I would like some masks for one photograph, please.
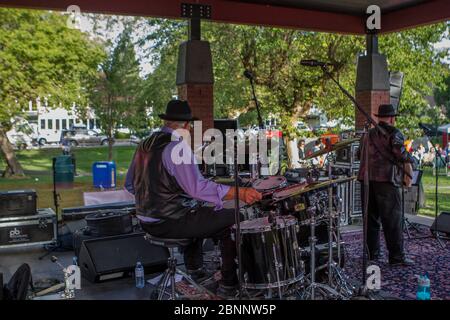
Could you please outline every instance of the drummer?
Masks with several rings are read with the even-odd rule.
[[[213,238],[220,239],[222,262],[221,273],[222,279],[219,284],[218,295],[224,297],[235,297],[238,281],[236,271],[235,259],[236,255],[236,246],[231,237],[231,228],[235,222],[234,209],[223,209],[223,201],[234,199],[236,191],[234,187],[218,184],[204,178],[201,174],[192,151],[188,143],[184,141],[176,130],[183,129],[189,131],[193,121],[198,120],[192,116],[191,108],[186,101],[172,100],[167,104],[166,113],[158,116],[165,121],[160,131],[154,133],[148,138],[141,142],[137,149],[127,174],[126,183],[126,189],[135,195],[137,216],[144,230],[155,237],[179,239],[186,238],[193,238],[193,243],[184,249],[184,260],[188,274],[197,281],[207,278],[206,272],[203,268],[202,245],[204,238]],[[249,205],[261,199],[262,195],[252,188],[243,188],[239,189],[238,198]],[[200,201],[212,202],[216,207],[200,206]],[[180,150],[184,161],[180,162],[175,157],[180,154]]]

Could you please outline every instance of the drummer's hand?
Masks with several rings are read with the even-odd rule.
[[[252,188],[246,188],[242,187],[240,188],[239,189],[239,198],[243,201],[248,204],[253,204],[253,203],[262,199],[262,194]]]

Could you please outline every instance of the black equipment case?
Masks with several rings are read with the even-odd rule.
[[[14,217],[36,215],[37,211],[37,201],[36,190],[20,190],[0,191],[0,218],[5,217]]]
[[[57,239],[57,217],[55,212],[51,208],[39,209],[37,214],[33,215],[18,217],[9,217],[0,219],[0,248],[19,247],[34,245],[42,245],[55,243]]]

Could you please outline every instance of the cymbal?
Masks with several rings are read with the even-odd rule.
[[[277,202],[286,199],[290,197],[295,196],[309,192],[315,190],[327,187],[334,184],[338,184],[348,182],[356,179],[358,177],[354,176],[350,176],[352,177],[341,178],[312,183],[307,185],[304,187],[300,188],[292,193],[286,196],[283,196],[277,197],[277,192],[275,192],[273,196],[274,200],[274,202]]]
[[[330,152],[339,150],[355,142],[359,141],[359,138],[354,138],[350,139],[344,140],[333,145],[320,150],[313,153],[305,157],[304,160],[308,160],[322,155]]]

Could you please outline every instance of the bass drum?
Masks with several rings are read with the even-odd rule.
[[[275,288],[292,284],[301,280],[304,274],[304,264],[301,258],[301,252],[298,245],[296,236],[298,223],[294,217],[287,216],[283,217],[277,217],[274,223],[270,224],[267,217],[241,222],[241,234],[242,266],[244,282],[243,287],[251,289],[264,289]]]

